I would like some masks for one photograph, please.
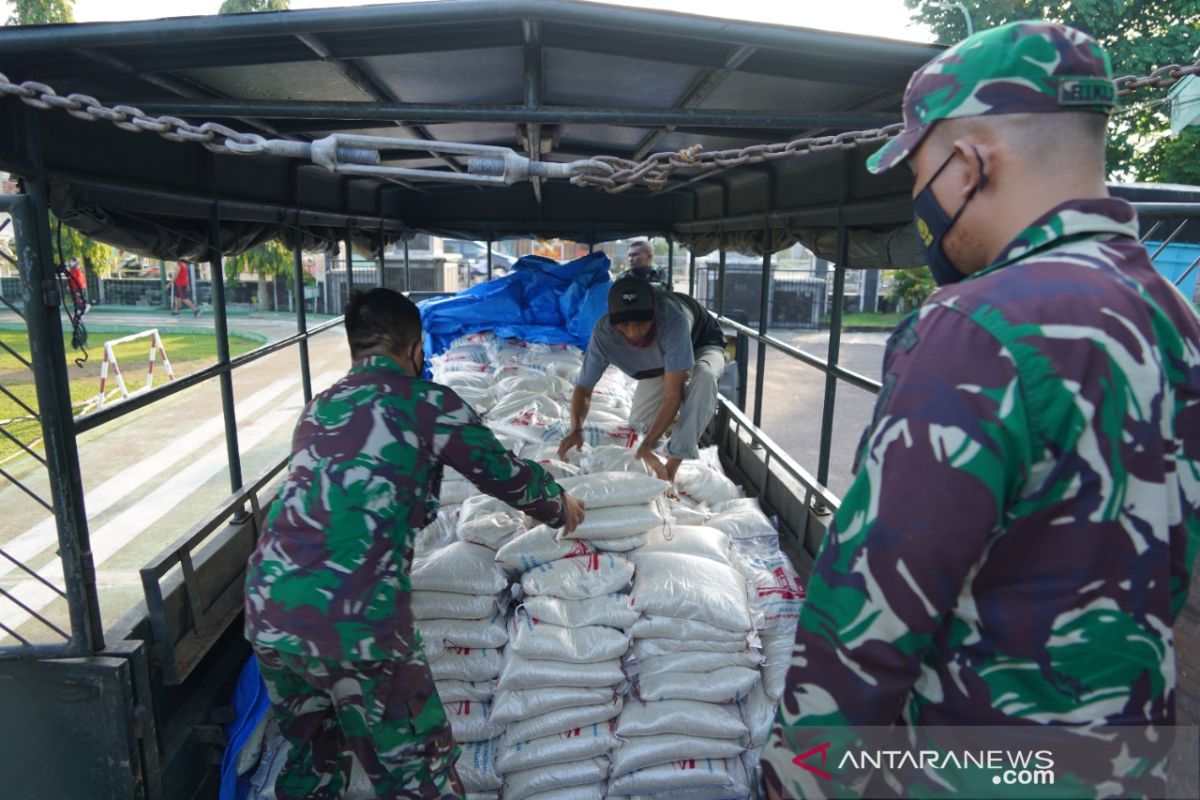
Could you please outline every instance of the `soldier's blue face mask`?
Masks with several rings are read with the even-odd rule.
[[[960,281],[967,276],[957,268],[946,255],[943,248],[944,240],[950,229],[957,222],[976,193],[986,185],[987,180],[981,156],[975,153],[979,163],[980,177],[978,184],[970,191],[959,210],[951,217],[938,202],[932,190],[933,183],[957,154],[956,149],[945,160],[913,200],[914,221],[918,240],[933,277],[939,287]]]

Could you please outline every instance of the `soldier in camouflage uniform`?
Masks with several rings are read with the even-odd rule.
[[[905,130],[867,161],[876,174],[904,162],[913,172],[916,228],[940,288],[888,340],[876,413],[859,449],[856,475],[816,560],[777,727],[764,756],[765,780],[772,797],[862,793],[870,776],[865,769],[838,771],[837,751],[854,745],[865,726],[897,726],[912,741],[932,726],[1008,726],[1013,735],[1058,736],[1091,749],[1090,766],[1033,793],[1120,797],[1164,794],[1162,753],[1145,746],[1175,721],[1176,671],[1171,626],[1184,605],[1200,535],[1200,330],[1194,308],[1155,271],[1138,239],[1138,220],[1130,205],[1108,196],[1103,179],[1106,114],[1116,103],[1108,55],[1086,34],[1057,24],[1024,21],[981,32],[936,57],[913,75],[903,98]],[[904,796],[994,796],[998,775],[911,770],[882,778]],[[1088,735],[1099,725],[1133,726],[1120,743]]]
[[[351,751],[358,757],[381,798],[444,798],[463,794],[453,767],[458,753],[410,612],[410,571],[415,533],[435,519],[443,464],[449,464],[483,490],[551,526],[572,528],[582,520],[582,505],[568,496],[539,464],[517,459],[502,447],[472,409],[450,389],[420,378],[424,365],[419,311],[407,298],[386,289],[357,293],[347,305],[345,323],[354,363],[350,373],[306,405],[296,429],[288,475],[268,513],[265,529],[246,571],[245,631],[257,654],[275,714],[292,751],[275,787],[279,799],[341,797],[347,782]]]

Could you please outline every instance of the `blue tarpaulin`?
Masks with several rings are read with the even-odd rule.
[[[498,336],[545,343],[567,343],[586,348],[593,326],[607,310],[607,292],[611,284],[609,259],[604,253],[597,252],[564,264],[538,256],[527,256],[518,260],[508,275],[478,285],[448,298],[434,298],[420,303],[427,356],[439,355],[457,337],[490,329]]]
[[[238,754],[270,706],[266,687],[260,675],[255,657],[251,656],[244,666],[237,682],[231,702],[236,716],[235,721],[226,726],[225,732],[228,742],[221,765],[220,800],[245,800],[249,789],[248,781],[239,779],[236,769]]]

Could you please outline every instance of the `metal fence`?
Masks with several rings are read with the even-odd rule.
[[[824,274],[811,270],[776,270],[772,274],[768,290],[768,328],[813,329],[820,327],[827,308],[828,296],[827,280]],[[743,313],[754,327],[759,325],[762,305],[762,280],[760,267],[756,264],[753,269],[740,265],[736,267],[726,266],[723,311]],[[718,265],[708,265],[697,273],[696,296],[710,309],[721,308],[718,299],[720,291],[720,271]]]

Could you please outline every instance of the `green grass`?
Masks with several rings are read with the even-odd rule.
[[[850,313],[843,315],[842,321],[843,327],[868,328],[883,330],[893,329],[903,318],[906,314],[894,313]],[[829,324],[830,320],[826,316],[824,323]]]
[[[64,333],[64,348],[67,354],[67,373],[70,384],[71,401],[76,415],[95,408],[92,402],[98,393],[104,342],[136,331],[98,326],[89,331],[88,360],[78,368],[73,359],[81,354],[71,350],[69,333]],[[216,339],[212,333],[159,332],[175,377],[179,378],[216,363]],[[0,429],[40,453],[41,425],[7,395],[0,393]],[[32,371],[6,350],[0,347],[0,384],[36,412],[38,405]],[[128,390],[133,391],[144,386],[150,341],[149,337],[113,347]],[[29,361],[30,351],[26,330],[21,329],[0,329],[0,342]],[[262,340],[230,334],[230,354],[236,356],[261,346]],[[0,464],[23,450],[6,436],[0,435]],[[166,372],[160,359],[156,357],[155,386],[166,381]],[[115,374],[110,366],[107,391],[117,389]],[[121,397],[110,393],[106,402],[116,402]]]

